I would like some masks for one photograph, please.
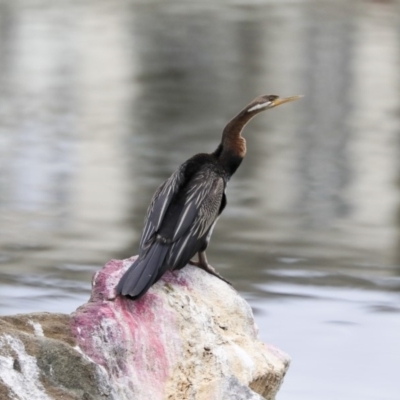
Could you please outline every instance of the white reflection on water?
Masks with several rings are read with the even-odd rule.
[[[69,313],[89,298],[91,274],[108,260],[134,255],[148,201],[158,184],[192,153],[214,150],[225,122],[254,96],[266,92],[284,95],[305,94],[302,100],[262,115],[247,127],[248,156],[229,185],[228,206],[215,229],[208,259],[249,299],[255,311],[263,339],[274,342],[294,358],[279,399],[314,400],[335,398],[394,399],[397,395],[394,373],[400,360],[398,335],[399,251],[399,150],[400,102],[399,95],[400,11],[398,2],[341,1],[240,4],[168,4],[89,1],[64,4],[29,0],[0,4],[0,314],[46,310]]]

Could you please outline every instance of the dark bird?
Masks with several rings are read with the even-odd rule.
[[[254,116],[263,111],[291,101],[297,100],[300,96],[281,98],[275,95],[263,95],[255,99],[230,121],[223,130],[221,142],[215,151],[210,154],[201,153],[190,158],[177,169],[156,191],[149,206],[140,243],[139,256],[122,277],[116,288],[117,293],[137,300],[169,270],[179,270],[189,263],[197,266],[229,283],[217,273],[207,260],[205,251],[209,243],[215,223],[227,204],[225,192],[226,185],[241,163],[246,153],[246,141],[241,135],[244,127]],[[198,263],[190,260],[198,252]]]

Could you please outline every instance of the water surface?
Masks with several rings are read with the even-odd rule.
[[[356,399],[397,400],[400,387],[397,377],[400,354],[399,152],[400,112],[400,7],[398,2],[366,1],[345,2],[339,1],[172,3],[120,1],[116,3],[88,1],[62,5],[44,0],[1,3],[0,10],[0,315],[44,310],[69,313],[89,298],[91,275],[110,259],[135,255],[145,212],[153,191],[178,165],[195,153],[214,151],[225,123],[249,101],[263,92],[284,95],[305,94],[302,100],[262,114],[245,129],[249,153],[228,187],[228,205],[215,230],[207,258],[253,306],[262,339],[275,344],[291,355],[293,362],[277,399],[284,400]]]

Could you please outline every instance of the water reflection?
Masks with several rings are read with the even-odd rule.
[[[257,315],[263,339],[274,342],[292,355],[293,365],[281,394],[281,399],[327,399],[329,380],[315,365],[340,362],[330,339],[344,334],[343,356],[352,359],[345,375],[340,373],[340,386],[354,398],[364,398],[357,379],[369,382],[370,398],[382,398],[375,386],[386,387],[385,399],[395,399],[394,381],[371,379],[372,371],[356,372],[358,350],[369,348],[372,339],[381,343],[376,366],[393,371],[400,360],[392,351],[398,341],[386,332],[398,332],[399,252],[399,90],[400,8],[398,2],[324,2],[239,4],[184,4],[82,2],[64,5],[26,0],[22,3],[1,3],[0,24],[0,314],[43,310],[69,312],[89,297],[91,273],[109,259],[134,255],[148,202],[156,186],[193,153],[214,150],[226,121],[256,95],[266,92],[284,95],[305,94],[305,99],[259,116],[247,129],[248,156],[228,187],[228,206],[215,231],[208,258],[249,299]],[[311,386],[319,377],[324,384]]]

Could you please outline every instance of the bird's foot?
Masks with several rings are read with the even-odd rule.
[[[214,276],[215,276],[225,282],[231,286],[234,286],[229,281],[224,278],[216,271],[214,267],[207,263],[202,263],[199,261],[195,261],[191,260],[188,262],[191,266],[192,265],[196,266],[202,269],[208,273]]]

